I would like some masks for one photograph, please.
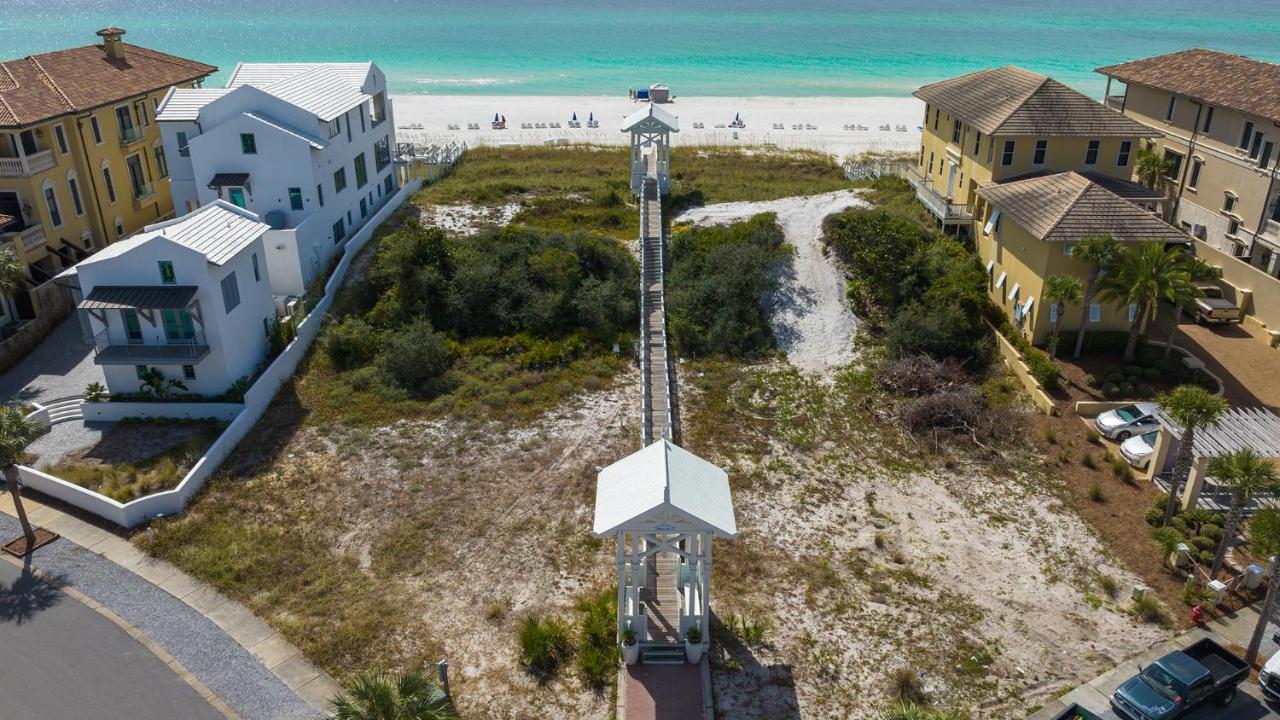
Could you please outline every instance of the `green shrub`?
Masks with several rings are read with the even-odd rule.
[[[1223,529],[1219,526],[1211,523],[1207,523],[1200,526],[1198,531],[1200,535],[1210,539],[1215,543],[1221,540],[1223,533]]]
[[[1188,524],[1185,518],[1179,515],[1175,515],[1170,521],[1169,526],[1175,528],[1181,532],[1186,533],[1188,529]]]
[[[448,369],[450,355],[444,334],[433,331],[428,320],[420,319],[388,335],[385,341],[379,358],[380,366],[395,384],[414,395],[425,396],[433,394],[437,389],[437,379]]]
[[[1101,502],[1105,500],[1105,494],[1102,486],[1098,483],[1093,483],[1088,487],[1087,494],[1090,500],[1094,502]]]
[[[1163,509],[1150,508],[1144,512],[1144,519],[1149,525],[1158,526],[1162,523],[1164,514]]]
[[[1143,379],[1150,383],[1158,382],[1162,376],[1162,371],[1154,367],[1147,367],[1142,374]]]
[[[1085,379],[1086,384],[1090,386],[1095,388],[1100,387],[1101,383],[1099,377],[1095,375],[1090,373],[1091,374],[1086,374]]]
[[[1115,599],[1118,592],[1118,581],[1112,576],[1104,574],[1100,574],[1098,578],[1099,585],[1105,594],[1111,599]]]
[[[1168,493],[1161,492],[1156,495],[1151,504],[1151,507],[1159,510],[1163,513],[1164,510],[1168,501]]]
[[[1121,384],[1119,388],[1120,395],[1125,398],[1129,398],[1133,397],[1134,391],[1134,384],[1127,382]]]
[[[1155,394],[1155,389],[1150,385],[1145,383],[1136,384],[1135,390],[1137,397],[1144,398],[1148,398]]]
[[[1119,386],[1114,383],[1108,382],[1103,388],[1104,397],[1111,399],[1119,398],[1121,393]]]
[[[518,632],[521,663],[528,671],[544,679],[554,676],[560,665],[569,655],[571,650],[568,627],[561,621],[555,618],[542,618],[530,615],[521,621]]]
[[[1203,550],[1198,550],[1195,554],[1196,561],[1202,565],[1211,566],[1216,558],[1216,554],[1214,550],[1208,549]]]
[[[1143,371],[1143,367],[1136,365],[1126,365],[1123,369],[1124,374],[1127,376],[1140,376]]]
[[[1111,462],[1111,469],[1113,476],[1117,479],[1122,480],[1127,482],[1132,476],[1131,468],[1125,460],[1121,459],[1116,459]]]
[[[277,319],[270,320],[267,330],[269,344],[269,357],[276,357],[291,343],[296,336],[296,326],[291,318]]]
[[[891,696],[904,703],[923,703],[928,701],[923,681],[917,671],[910,667],[903,666],[896,669],[891,673],[889,683],[889,691]]]
[[[576,661],[579,676],[585,685],[598,691],[605,687],[612,679],[618,663],[618,653],[616,626],[616,595],[612,589],[607,589],[595,595],[584,597],[577,602],[576,608],[581,615]]]
[[[917,253],[933,241],[930,233],[912,220],[884,210],[859,208],[827,216],[823,222],[823,238],[825,243],[848,268],[851,275],[850,292],[872,304],[890,310],[895,309],[912,297],[899,281]]]
[[[1090,428],[1086,431],[1086,438],[1089,443],[1094,444],[1099,444],[1101,437],[1101,435],[1096,429]]]
[[[1118,372],[1114,372],[1108,374],[1106,378],[1107,382],[1119,385],[1121,383],[1125,381],[1125,377],[1122,373]]]
[[[1081,461],[1082,465],[1092,470],[1096,470],[1098,466],[1096,461],[1093,456],[1092,453],[1086,452]]]
[[[85,402],[99,402],[105,399],[107,395],[107,388],[101,383],[96,381],[87,384],[83,395]]]
[[[1151,624],[1164,625],[1168,622],[1167,615],[1154,594],[1149,592],[1132,600],[1133,613],[1140,619]]]
[[[985,365],[992,349],[986,326],[954,305],[930,306],[916,302],[906,306],[897,313],[887,328],[885,342],[890,353],[898,357],[925,354],[937,359],[953,358],[971,365]]]
[[[365,365],[375,359],[382,345],[383,334],[362,318],[353,317],[331,325],[325,331],[322,347],[336,369],[347,370]]]
[[[1169,372],[1171,368],[1169,361],[1163,356],[1152,361],[1149,368],[1156,371],[1157,373],[1162,374]]]
[[[1039,350],[1032,349],[1023,356],[1028,365],[1031,376],[1047,391],[1057,390],[1059,386],[1060,373],[1056,363]]]
[[[1191,539],[1191,545],[1198,550],[1203,551],[1216,551],[1217,543],[1209,537],[1201,536],[1197,536]]]

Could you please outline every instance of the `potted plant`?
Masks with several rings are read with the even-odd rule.
[[[638,661],[640,650],[637,640],[635,631],[630,627],[626,627],[622,632],[622,643],[621,652],[624,663],[629,666],[634,664]]]
[[[700,662],[704,650],[702,633],[699,627],[695,626],[688,629],[685,638],[685,649],[688,662],[692,664],[696,664]]]

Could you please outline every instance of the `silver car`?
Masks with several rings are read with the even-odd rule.
[[[1122,442],[1135,435],[1139,435],[1160,428],[1154,414],[1160,407],[1154,403],[1132,403],[1104,412],[1097,416],[1095,423],[1096,428],[1104,436]]]
[[[1154,447],[1159,433],[1155,430],[1139,435],[1134,435],[1120,444],[1119,452],[1133,467],[1141,469],[1147,466],[1154,451]]]

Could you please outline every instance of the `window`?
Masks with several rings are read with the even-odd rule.
[[[117,218],[114,224],[114,228],[117,238],[121,238],[124,237],[126,231],[125,226],[122,219]]]
[[[952,143],[959,144],[961,140],[962,125],[959,119],[953,119]]]
[[[196,379],[196,374],[195,369],[193,365],[183,365],[182,367],[184,379],[188,380],[192,380]]]
[[[1002,166],[1009,166],[1013,165],[1014,160],[1015,140],[1008,140],[1004,143],[1002,155]]]
[[[154,186],[150,182],[144,165],[140,155],[135,154],[126,157],[126,163],[129,173],[134,199],[140,199],[152,195],[155,191]]]
[[[115,205],[115,183],[111,182],[111,168],[102,168],[102,183],[106,188],[106,198],[111,204]]]
[[[52,227],[56,228],[62,226],[62,220],[55,192],[52,184],[47,182],[43,188],[43,192]]]
[[[347,182],[345,168],[341,168],[334,172],[333,178],[335,190],[335,194],[343,191],[347,187]]]
[[[382,172],[387,166],[391,164],[391,154],[389,148],[389,138],[385,137],[374,144],[375,168],[376,172]]]
[[[1089,307],[1089,322],[1100,322],[1101,318],[1101,304],[1091,304]]]
[[[347,140],[350,142],[352,139],[352,135],[351,124],[349,118],[349,113],[344,113],[344,117],[347,119],[346,126],[346,130]]]
[[[129,143],[135,141],[140,136],[135,129],[132,113],[127,105],[115,108],[115,112],[120,140],[125,143]]]
[[[134,104],[137,115],[142,126],[149,126],[149,119],[147,109],[145,104],[145,100],[137,100]]]
[[[1280,223],[1280,197],[1277,197],[1272,206],[1272,210],[1270,218],[1272,222]]]
[[[339,243],[343,239],[345,231],[343,220],[340,218],[332,225],[334,242],[335,244]]]
[[[1044,164],[1047,152],[1047,147],[1048,139],[1036,141],[1033,159],[1033,165],[1040,165]]]
[[[153,149],[155,161],[159,177],[163,178],[168,176],[167,162],[165,157],[163,145],[156,144]]]
[[[241,303],[237,283],[234,271],[226,276],[221,282],[221,288],[224,301],[224,310],[228,314]]]
[[[1122,141],[1120,144],[1120,149],[1118,154],[1116,163],[1117,167],[1125,167],[1129,165],[1132,148],[1132,141]]]
[[[172,261],[158,261],[159,272],[162,284],[169,285],[176,284],[176,276]]]
[[[934,108],[934,120],[933,127],[936,132],[939,129],[940,117],[940,108]]]
[[[1222,209],[1224,213],[1229,213],[1233,212],[1237,199],[1235,195],[1227,191],[1224,195],[1224,201]]]
[[[340,119],[336,118],[334,120],[328,121],[326,128],[327,132],[327,137],[330,138],[334,137],[341,132],[341,128]]]
[[[357,113],[360,117],[361,131],[363,133],[367,131],[363,107],[363,105],[357,108]]]
[[[1100,140],[1089,140],[1087,146],[1086,154],[1084,162],[1085,165],[1096,165],[1100,146]]]
[[[1130,303],[1127,308],[1127,321],[1132,323],[1137,314],[1137,304]]]
[[[1250,145],[1252,138],[1254,128],[1254,124],[1251,122],[1246,122],[1244,128],[1242,136],[1238,146],[1241,149],[1247,149]]]
[[[251,133],[241,133],[240,138],[242,154],[249,155],[257,154],[256,141],[255,135]]]
[[[975,137],[973,149],[973,154],[976,158],[980,151],[981,139],[981,132],[975,130]]]
[[[1073,256],[1073,245],[1070,243],[1062,243],[1062,254],[1065,256]]]
[[[1183,156],[1166,148],[1163,154],[1171,160],[1168,166],[1168,170],[1165,177],[1171,180],[1177,180],[1182,164]]]
[[[229,201],[233,204],[243,209],[246,209],[246,202],[245,191],[243,187],[230,187],[228,190]]]
[[[1165,119],[1168,123],[1172,121],[1175,113],[1177,97],[1176,95],[1171,95],[1166,112]]]
[[[1197,187],[1200,174],[1204,162],[1198,158],[1193,158],[1191,162],[1191,169],[1188,184],[1188,188],[1193,189]]]
[[[320,207],[324,207],[324,197],[322,184],[317,184],[316,188],[318,201]]]
[[[1232,218],[1229,221],[1228,228],[1226,234],[1233,237],[1237,235],[1240,225],[1240,221],[1236,219]]]
[[[1249,156],[1252,160],[1258,158],[1262,147],[1264,136],[1263,132],[1254,132],[1252,141],[1249,152]]]
[[[361,189],[367,182],[367,172],[366,161],[364,153],[360,153],[354,159],[356,187]]]
[[[255,282],[261,282],[260,274],[260,270],[258,257],[256,253],[250,255]]]
[[[984,227],[984,234],[990,235],[994,231],[998,231],[1000,223],[1001,210],[997,208],[991,214],[987,223]]]
[[[383,184],[385,193],[389,195],[393,192],[393,184],[394,180],[392,175],[387,175],[384,180],[384,184]]]
[[[988,138],[988,151],[986,161],[987,163],[991,163],[993,159],[994,145],[994,138]]]
[[[168,309],[162,309],[162,319],[166,338],[170,340],[192,340],[195,336],[195,330],[191,315],[182,310]]]
[[[934,154],[932,151],[930,154],[928,167],[927,171],[928,175],[933,173],[934,161]]]
[[[90,124],[95,144],[102,144],[103,141],[100,126],[96,116],[90,116]]]
[[[82,233],[81,238],[82,246],[87,250],[92,250],[94,246],[91,231],[86,230]]]
[[[83,205],[78,186],[78,182],[75,175],[68,176],[68,187],[72,199],[73,209],[77,216],[82,216],[84,213]]]
[[[353,225],[352,212],[349,210],[347,210],[346,213],[347,224],[349,225]]]
[[[138,379],[143,380],[147,374],[149,368],[145,365],[135,365],[135,373]]]
[[[1058,315],[1058,303],[1051,303],[1049,306],[1049,322],[1056,322]]]
[[[60,123],[54,126],[54,132],[59,151],[63,155],[69,154],[69,148],[63,125]]]
[[[179,155],[182,157],[189,157],[189,142],[187,132],[176,132],[176,138]]]
[[[1202,132],[1209,133],[1214,115],[1215,107],[1210,104],[1206,111],[1202,128]]]
[[[367,202],[365,198],[361,198],[359,202],[360,211],[362,219],[367,216]]]
[[[300,187],[292,187],[287,190],[291,209],[297,211],[303,210],[303,200]]]
[[[1271,141],[1266,141],[1263,146],[1262,152],[1257,167],[1265,169],[1269,162],[1274,148],[1274,143]]]

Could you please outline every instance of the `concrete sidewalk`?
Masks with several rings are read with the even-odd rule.
[[[28,497],[23,502],[32,522],[60,534],[63,538],[33,553],[34,565],[114,612],[180,661],[195,677],[245,719],[277,720],[321,717],[328,708],[328,700],[341,689],[335,681],[303,657],[298,649],[248,610],[165,561],[152,559],[118,536]],[[7,539],[21,534],[10,496],[0,496],[0,535]]]
[[[1183,648],[1203,638],[1210,637],[1220,644],[1247,647],[1259,616],[1258,611],[1251,605],[1237,611],[1210,621],[1199,627],[1153,646],[1146,651],[1124,661],[1115,667],[1045,705],[1029,720],[1050,720],[1074,703],[1105,718],[1115,717],[1110,709],[1110,696],[1118,686],[1139,672],[1139,665],[1144,666],[1169,653]],[[1233,706],[1244,703],[1257,706],[1265,711],[1265,703],[1261,702],[1256,682],[1249,680],[1241,684],[1240,693],[1245,699],[1237,699]],[[1265,634],[1258,661],[1263,662],[1278,650],[1271,638],[1275,626],[1269,626]],[[1270,717],[1270,715],[1251,713],[1249,717]],[[1229,713],[1221,717],[1236,717]],[[1249,703],[1250,697],[1258,702]]]

